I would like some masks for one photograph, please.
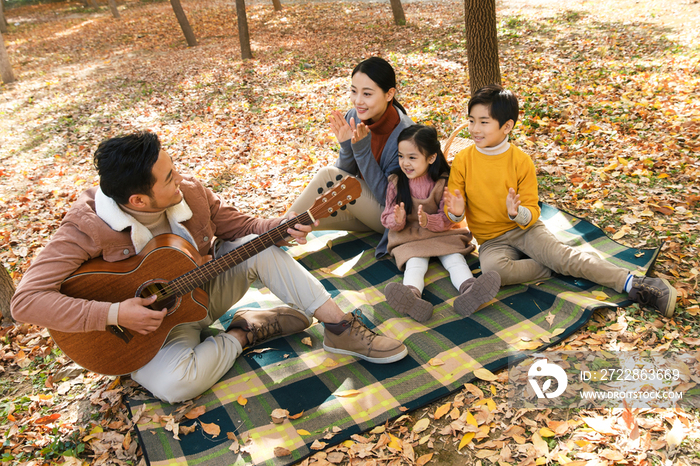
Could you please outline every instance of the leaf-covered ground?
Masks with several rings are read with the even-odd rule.
[[[184,4],[200,45],[188,50],[169,3],[128,1],[120,3],[121,21],[114,20],[106,8],[90,11],[77,4],[58,3],[8,8],[9,34],[3,34],[18,83],[0,86],[0,259],[16,282],[52,234],[75,196],[96,181],[90,154],[105,137],[145,128],[157,132],[183,172],[193,173],[241,209],[264,217],[283,213],[318,168],[332,162],[338,150],[326,121],[331,109],[348,109],[347,90],[351,69],[360,60],[376,53],[392,61],[400,76],[399,98],[415,121],[433,124],[444,138],[463,120],[469,95],[462,1],[404,2],[408,26],[394,27],[389,3],[347,2],[293,2],[276,13],[269,2],[254,2],[247,10],[255,59],[241,62],[234,6],[229,1],[201,0]],[[596,314],[590,324],[557,348],[698,350],[698,244],[700,203],[700,5],[695,1],[593,1],[503,0],[497,6],[501,68],[504,84],[520,95],[523,112],[514,135],[516,143],[535,157],[543,199],[604,227],[610,236],[634,248],[664,245],[655,273],[672,280],[681,297],[674,319],[662,319],[638,306]],[[506,371],[406,416],[349,443],[319,451],[307,464],[458,464],[698,464],[699,421],[695,410],[512,411],[505,401]],[[135,464],[143,460],[122,397],[137,388],[127,379],[110,379],[76,369],[53,345],[46,331],[26,324],[2,328],[0,425],[2,460],[10,463]],[[697,365],[688,383],[700,383]]]

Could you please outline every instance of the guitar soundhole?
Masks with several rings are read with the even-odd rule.
[[[148,307],[154,310],[160,311],[164,308],[168,308],[168,315],[172,314],[179,307],[181,300],[179,295],[173,292],[169,291],[167,280],[158,279],[154,279],[143,284],[137,291],[136,296],[147,298],[155,294],[158,295],[158,299]]]

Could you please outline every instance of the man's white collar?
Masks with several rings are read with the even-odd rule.
[[[131,226],[131,239],[137,255],[146,245],[153,237],[150,231],[142,224],[129,214],[123,211],[113,199],[107,196],[98,188],[95,198],[95,210],[97,215],[111,227],[114,231],[122,231]],[[191,218],[193,214],[183,197],[181,202],[173,206],[166,209],[166,215],[173,233],[185,239],[196,247],[196,243],[190,233],[181,223]]]

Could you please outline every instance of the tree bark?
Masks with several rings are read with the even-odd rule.
[[[4,12],[4,0],[0,0],[0,33],[7,33],[8,31],[8,27],[7,29],[8,24]]]
[[[2,313],[2,324],[6,324],[14,322],[10,312],[10,301],[14,293],[15,289],[13,281],[11,277],[5,268],[1,266],[0,271],[0,309]]]
[[[253,57],[251,49],[249,32],[248,27],[245,4],[245,0],[236,0],[237,19],[238,25],[239,39],[241,47],[241,56],[243,60],[248,59],[252,59]]]
[[[108,0],[109,7],[112,14],[114,18],[119,19],[120,19],[120,15],[117,7],[116,0]]]
[[[184,11],[181,5],[180,0],[170,0],[174,12],[177,18],[183,32],[185,36],[187,43],[189,47],[193,47],[197,45],[197,42],[195,36]]]
[[[87,0],[87,3],[89,7],[94,8],[99,8],[98,4],[97,4],[96,0]]]
[[[406,23],[406,21],[403,8],[400,0],[390,0],[391,5],[395,23],[398,26],[404,26]]]
[[[0,32],[0,76],[5,84],[8,84],[15,81],[14,75],[12,71],[12,67],[7,52],[2,34]]]
[[[496,13],[495,0],[465,0],[466,43],[470,90],[471,94],[487,84],[501,84],[501,78],[499,66],[497,31],[496,26]]]
[[[281,11],[282,9],[282,5],[280,1],[281,0],[272,0],[273,6],[275,11]]]

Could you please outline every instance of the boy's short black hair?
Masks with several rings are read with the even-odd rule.
[[[152,173],[152,169],[158,158],[161,147],[158,135],[148,132],[140,132],[133,134],[113,138],[103,141],[98,147],[94,155],[94,164],[100,177],[100,186],[104,194],[123,206],[128,204],[130,196],[134,194],[144,194],[150,196],[155,180]]]
[[[519,114],[519,106],[517,98],[511,91],[505,89],[501,86],[496,84],[491,84],[483,87],[476,91],[468,103],[468,113],[471,114],[471,110],[474,105],[480,104],[485,106],[489,109],[489,113],[492,118],[498,121],[501,128],[508,120],[513,120],[513,125],[517,122]]]

